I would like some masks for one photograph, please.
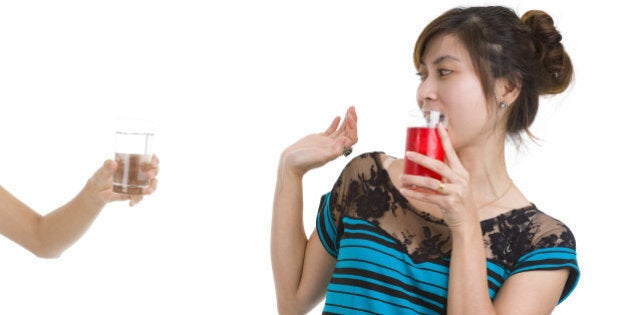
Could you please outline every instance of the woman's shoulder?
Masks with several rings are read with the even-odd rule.
[[[386,153],[382,151],[367,151],[369,152],[364,152],[356,156],[353,160],[356,159],[377,158],[379,158],[385,155],[386,155]]]
[[[517,239],[523,242],[520,247],[531,249],[558,247],[565,247],[575,249],[575,238],[568,226],[561,221],[539,209],[535,204],[531,203],[530,205],[507,212],[492,219],[482,221],[482,229],[492,238],[496,235],[511,235],[508,239]]]
[[[575,238],[569,226],[559,219],[541,210],[532,204],[531,213],[532,214],[531,219],[530,231],[533,236],[533,242],[538,248],[545,247],[567,247],[575,249]]]
[[[358,155],[350,160],[347,165],[349,166],[356,165],[375,165],[382,166],[383,162],[384,162],[390,159],[395,159],[397,158],[382,151],[368,151],[370,152],[365,152]]]
[[[349,184],[358,180],[365,180],[369,178],[373,178],[376,174],[381,174],[386,170],[386,166],[388,159],[393,158],[382,151],[372,151],[359,154],[347,162],[340,175],[338,180],[338,184],[344,183]]]

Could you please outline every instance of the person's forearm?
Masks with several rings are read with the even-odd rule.
[[[41,218],[37,227],[37,235],[39,246],[33,251],[37,256],[47,258],[54,258],[58,257],[68,248],[72,245],[86,232],[105,205],[105,202],[100,199],[97,191],[91,191],[89,183],[78,195],[66,204]]]
[[[477,224],[464,229],[453,231],[452,237],[453,243],[449,276],[448,301],[448,315],[472,314],[476,315],[495,314],[488,290],[485,249],[483,245],[481,227]]]
[[[299,285],[303,266],[307,240],[303,224],[303,201],[302,176],[291,172],[284,168],[281,161],[279,168],[273,206],[273,211],[271,233],[271,255],[274,278],[279,308],[283,308],[288,303],[295,302],[296,295]]]

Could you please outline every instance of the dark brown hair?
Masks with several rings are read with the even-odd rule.
[[[539,95],[562,93],[573,80],[573,65],[561,42],[562,37],[556,28],[553,19],[545,12],[536,10],[528,11],[519,19],[515,12],[509,8],[498,6],[455,8],[446,12],[427,25],[417,40],[413,56],[416,69],[418,70],[428,42],[439,35],[453,34],[466,46],[487,98],[493,97],[495,79],[504,78],[512,85],[521,89],[517,99],[510,105],[506,128],[507,134],[519,140],[522,130],[532,137],[528,129],[534,121],[538,109]]]

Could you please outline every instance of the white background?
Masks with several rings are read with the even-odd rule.
[[[607,1],[562,3],[550,1],[505,2],[413,1],[322,1],[303,3],[292,1],[184,1],[1,1],[0,6],[0,184],[43,215],[71,199],[104,160],[112,157],[112,120],[123,115],[144,116],[159,123],[156,150],[161,160],[158,191],[133,209],[122,203],[109,204],[84,237],[57,260],[40,259],[8,240],[0,237],[0,314],[214,314],[275,314],[275,300],[269,255],[270,217],[278,156],[284,147],[308,133],[323,131],[335,115],[342,115],[348,105],[357,105],[360,141],[354,148],[355,154],[376,150],[402,156],[403,144],[402,115],[415,106],[416,77],[411,56],[416,36],[428,22],[452,6],[497,3],[513,7],[519,15],[532,8],[550,12],[563,35],[563,43],[574,61],[576,83],[564,94],[543,101],[533,130],[543,141],[509,152],[509,166],[514,181],[540,209],[564,221],[576,234],[582,278],[574,292],[553,314],[609,314],[625,307],[623,287],[630,280],[625,272],[628,154],[621,149],[627,145],[627,86],[622,82],[629,69],[622,30],[627,29],[625,12]],[[330,188],[347,159],[342,158],[307,175],[305,186],[305,226],[311,232],[320,195]]]

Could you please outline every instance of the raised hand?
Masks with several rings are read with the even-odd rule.
[[[357,126],[357,115],[354,106],[350,106],[347,110],[342,122],[339,116],[335,117],[329,127],[324,132],[311,134],[299,140],[284,150],[281,159],[281,165],[300,176],[312,169],[319,167],[338,157],[348,150],[358,141]]]

